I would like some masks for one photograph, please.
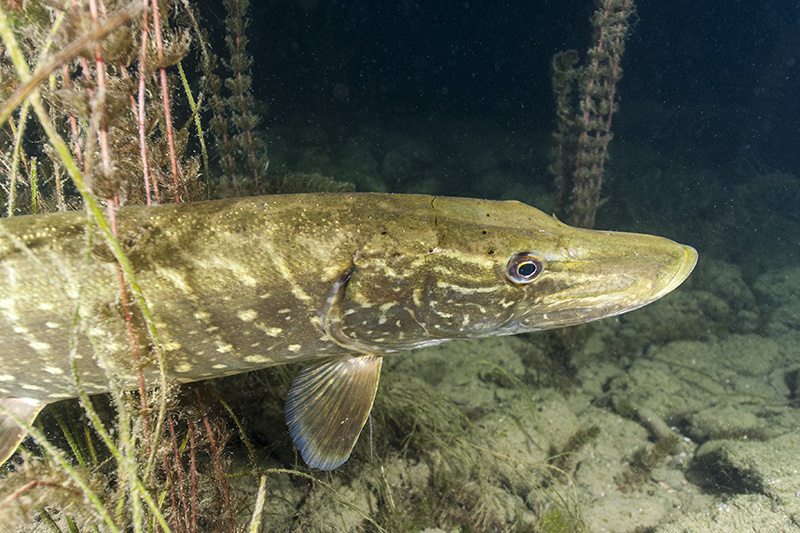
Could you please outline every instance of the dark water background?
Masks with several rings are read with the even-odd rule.
[[[593,2],[529,1],[493,2],[337,2],[302,0],[286,2],[252,2],[248,49],[254,57],[253,84],[270,146],[270,172],[309,171],[356,183],[359,190],[383,190],[488,197],[516,197],[547,210],[552,206],[552,178],[548,171],[556,108],[551,88],[550,63],[554,53],[572,48],[584,55],[592,39]],[[787,234],[787,224],[795,229],[800,201],[800,161],[796,156],[800,138],[800,8],[793,2],[728,2],[679,0],[674,2],[638,1],[622,64],[624,74],[618,88],[620,108],[616,115],[603,195],[608,200],[598,217],[598,227],[660,232],[708,249],[725,259],[742,256],[742,248],[776,242],[770,253],[785,252],[793,257],[798,234]],[[224,8],[207,2],[203,8],[213,47],[224,57]],[[762,266],[758,249],[755,268]]]

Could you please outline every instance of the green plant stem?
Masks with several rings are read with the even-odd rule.
[[[210,199],[210,179],[209,160],[198,106],[195,101],[190,87],[181,63],[179,62],[177,65],[187,98],[192,111],[193,118],[198,132],[198,138],[200,143],[205,177],[205,193],[206,199]]]
[[[20,114],[18,125],[16,129],[14,140],[10,177],[9,194],[7,216],[10,217],[14,215],[16,191],[16,183],[17,175],[21,153],[21,144],[26,127],[30,106],[28,102],[24,102]]]
[[[70,364],[80,401],[92,425],[111,453],[121,470],[121,475],[128,479],[134,517],[141,516],[141,503],[138,498],[139,493],[150,508],[157,521],[163,526],[166,533],[170,531],[160,510],[150,497],[149,493],[141,494],[141,490],[146,490],[137,474],[135,448],[132,444],[131,428],[127,422],[130,418],[120,391],[112,375],[106,374],[118,414],[119,422],[119,437],[122,444],[121,448],[117,446],[102,422],[81,382],[77,366],[77,336],[79,317],[79,308],[76,304],[72,320],[69,345]],[[87,247],[86,259],[87,263],[91,260],[91,230],[94,220],[88,216]],[[140,520],[134,519],[134,531],[141,531]],[[91,335],[89,339],[97,354],[100,351]],[[83,290],[83,284],[79,286],[78,303]]]
[[[260,483],[255,506],[251,521],[249,526],[248,533],[258,533],[260,527],[266,496],[266,482],[267,476],[263,474],[260,479]]]
[[[88,469],[88,465],[86,459],[83,454],[74,431],[74,424],[67,424],[67,422],[62,415],[55,412],[53,412],[53,416],[61,431],[67,439],[68,443],[80,466]]]
[[[32,213],[36,214],[38,209],[38,205],[37,196],[38,192],[37,175],[37,162],[36,158],[31,158],[31,174],[30,178],[31,184],[32,208]]]

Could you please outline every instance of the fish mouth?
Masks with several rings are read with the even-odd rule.
[[[663,239],[654,240],[649,237],[645,242],[649,241],[659,253],[628,254],[611,258],[604,264],[601,258],[594,266],[603,270],[599,275],[585,274],[587,262],[575,267],[561,277],[563,286],[560,290],[555,290],[532,308],[523,309],[522,314],[505,327],[510,332],[534,331],[569,326],[615,316],[638,309],[659,299],[674,290],[687,279],[697,263],[698,253],[694,248]]]
[[[672,291],[684,282],[688,277],[696,266],[698,259],[698,252],[693,247],[686,245],[681,245],[684,253],[684,260],[674,274],[671,280],[663,287],[654,293],[648,303],[659,299]]]

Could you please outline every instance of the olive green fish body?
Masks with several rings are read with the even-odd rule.
[[[693,249],[659,237],[576,229],[525,204],[417,195],[351,194],[273,196],[150,207],[127,207],[116,210],[118,233],[153,317],[166,358],[168,378],[184,382],[206,379],[302,360],[320,359],[298,375],[287,403],[287,423],[307,463],[319,468],[332,469],[346,460],[370,410],[378,382],[381,356],[456,339],[512,334],[586,322],[638,308],[670,292],[690,274],[697,257]],[[44,404],[78,395],[69,364],[70,348],[75,355],[81,383],[90,393],[108,391],[108,375],[126,388],[135,388],[137,375],[122,303],[118,268],[98,231],[87,230],[85,213],[14,217],[0,222],[0,398],[10,419],[0,411],[0,458],[7,459],[23,435],[12,418],[32,420]],[[158,377],[151,343],[137,306],[132,304],[133,332],[143,360],[142,370],[150,382]]]

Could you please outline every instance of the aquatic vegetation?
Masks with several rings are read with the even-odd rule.
[[[588,444],[599,437],[601,430],[599,426],[589,426],[591,427],[580,428],[572,435],[562,449],[559,450],[551,449],[549,463],[554,466],[560,471],[568,471],[573,467],[572,460],[572,456]]]
[[[230,59],[226,65],[232,76],[226,80],[226,85],[232,93],[227,105],[235,114],[232,122],[239,131],[235,138],[240,148],[246,155],[247,165],[253,178],[252,187],[256,195],[260,194],[259,175],[266,173],[268,162],[266,155],[266,146],[257,129],[260,118],[253,110],[255,102],[250,89],[252,81],[249,73],[253,58],[246,52],[247,40],[246,30],[248,23],[247,12],[249,5],[248,0],[225,0],[227,10],[226,25],[228,32],[226,40],[230,55]]]
[[[291,172],[282,176],[274,178],[264,185],[265,192],[272,194],[284,194],[304,192],[351,192],[355,191],[355,187],[352,183],[339,181],[333,178],[315,173],[309,173]]]
[[[12,134],[2,137],[3,148],[1,158],[11,174],[3,199],[10,215],[32,211],[34,186],[28,173],[20,174],[19,169],[30,169],[32,159],[38,160],[39,175],[44,176],[35,187],[39,211],[65,210],[76,203],[75,190],[63,177],[70,172],[60,153],[24,142],[41,137],[42,131],[26,122],[30,106],[20,100],[29,94],[38,95],[53,124],[66,124],[67,128],[58,132],[69,139],[70,150],[91,193],[104,199],[116,197],[124,204],[153,202],[183,194],[185,200],[196,198],[193,185],[198,180],[197,161],[186,154],[188,131],[184,128],[174,131],[170,111],[173,97],[166,78],[155,76],[168,66],[175,65],[188,53],[191,39],[187,30],[142,30],[150,26],[150,15],[138,6],[115,1],[105,4],[110,16],[99,17],[94,2],[83,3],[62,11],[44,10],[55,22],[35,8],[10,9],[7,21],[9,35],[18,34],[19,59],[38,66],[30,81],[25,73],[7,63],[3,65],[5,91],[18,87],[3,106],[4,129]],[[145,99],[145,94],[161,94],[158,100]],[[146,46],[139,46],[144,35]]]
[[[537,525],[536,531],[543,533],[571,533],[581,531],[585,529],[584,525],[573,515],[565,512],[561,509],[557,508],[552,508],[544,513]]]
[[[557,196],[557,210],[576,226],[593,227],[597,210],[601,203],[600,193],[609,144],[612,138],[611,128],[613,116],[617,108],[617,83],[622,75],[621,60],[629,27],[629,20],[634,11],[634,0],[596,0],[596,10],[591,20],[594,31],[594,42],[588,51],[585,64],[578,67],[579,55],[574,49],[554,55],[552,66],[552,83],[557,105],[557,126],[554,136],[556,143],[551,171],[555,177]]]
[[[615,481],[622,491],[626,491],[639,486],[648,479],[653,469],[677,450],[681,439],[676,435],[668,435],[657,440],[651,445],[641,447],[634,451],[630,458],[627,470],[623,473],[615,477]]]
[[[122,308],[129,319],[137,306],[156,350],[161,345],[125,251],[117,240],[112,207],[123,204],[194,200],[207,196],[207,185],[199,183],[199,158],[188,155],[189,127],[174,129],[174,74],[165,72],[168,67],[178,67],[190,48],[190,31],[170,3],[152,3],[152,12],[135,3],[106,2],[100,11],[94,0],[60,10],[32,2],[0,8],[0,30],[7,53],[0,62],[4,103],[0,111],[3,136],[0,140],[0,167],[5,171],[2,195],[8,215],[74,209],[84,202],[91,216],[89,223],[99,225],[118,264]],[[44,518],[48,514],[36,501],[63,502],[59,510],[72,529],[101,525],[115,532],[123,523],[137,531],[159,524],[162,530],[233,529],[236,501],[226,484],[227,462],[220,453],[230,435],[221,418],[210,414],[200,392],[181,395],[183,404],[178,405],[174,389],[166,386],[162,370],[162,386],[146,391],[142,385],[138,395],[119,391],[110,375],[111,403],[101,415],[96,403],[81,391],[80,403],[85,414],[57,418],[61,433],[27,427],[43,457],[28,457],[10,467],[0,489],[9,494],[3,504],[11,524],[27,519],[32,508]],[[72,454],[70,458],[50,443],[65,439]],[[109,219],[102,214],[97,197],[105,199],[109,209]],[[131,333],[132,356],[139,358],[136,337]],[[187,84],[188,105],[198,112]],[[35,112],[39,123],[28,124],[31,111]],[[96,357],[102,362],[104,350],[96,349]],[[155,362],[164,360],[157,350]],[[28,64],[37,65],[31,75]]]

